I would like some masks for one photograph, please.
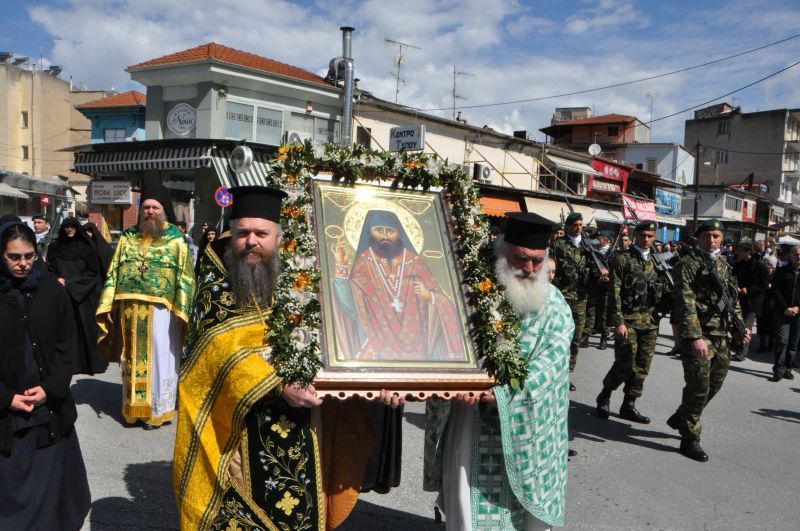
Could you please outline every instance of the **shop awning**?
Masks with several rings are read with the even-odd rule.
[[[7,184],[3,182],[0,182],[0,196],[2,196],[25,200],[30,199],[28,195]]]
[[[657,223],[662,224],[682,227],[686,225],[686,221],[683,219],[678,217],[666,216],[657,214]]]
[[[603,175],[588,164],[583,163],[547,154],[546,157],[558,168],[567,171],[590,175],[601,176]]]
[[[268,154],[263,153],[253,152],[253,162],[249,170],[240,174],[236,174],[230,167],[229,163],[230,155],[230,151],[225,149],[216,149],[212,158],[213,165],[222,185],[230,187],[238,185],[242,186],[251,185],[256,185],[267,186],[267,177],[271,171]]]
[[[621,225],[624,223],[624,219],[623,215],[621,211],[615,211],[600,209],[593,209],[593,216],[596,221]]]
[[[211,153],[212,146],[193,146],[181,148],[165,148],[145,150],[140,150],[85,152],[79,152],[75,154],[75,171],[89,175],[93,175],[105,173],[118,173],[130,171],[190,169],[209,167],[212,161]]]
[[[542,216],[552,221],[554,224],[560,222],[568,216],[570,212],[569,207],[565,201],[552,200],[534,197],[525,197],[526,210]],[[587,225],[593,218],[593,210],[590,206],[573,203],[572,208],[583,215],[584,221]]]
[[[482,196],[480,199],[481,208],[484,214],[491,216],[502,217],[508,212],[520,212],[521,210],[519,199],[500,197]]]

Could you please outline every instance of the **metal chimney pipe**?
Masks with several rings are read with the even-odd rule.
[[[342,123],[342,131],[340,143],[343,146],[350,146],[352,139],[352,111],[354,76],[354,68],[352,56],[352,33],[356,29],[348,26],[344,26],[340,28],[342,32],[343,52],[345,73],[344,80],[344,95]]]

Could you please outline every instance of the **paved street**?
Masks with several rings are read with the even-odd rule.
[[[800,374],[795,381],[768,382],[772,366],[766,354],[733,366],[723,388],[704,414],[703,446],[710,456],[709,463],[694,463],[676,452],[679,440],[664,422],[678,404],[683,383],[680,362],[664,354],[671,346],[671,340],[662,336],[643,397],[637,404],[642,412],[654,418],[652,424],[643,426],[620,420],[615,414],[606,422],[594,416],[594,400],[605,372],[611,365],[614,351],[591,348],[582,350],[573,382],[579,387],[573,395],[570,423],[578,456],[571,461],[566,529],[714,529],[719,530],[796,529],[797,493],[800,489],[797,459],[800,436]],[[78,429],[94,500],[85,530],[177,529],[177,521],[171,486],[171,465],[174,425],[150,432],[123,426],[119,411],[120,386],[115,365],[108,373],[97,378],[77,377],[72,387],[79,409]],[[421,491],[423,404],[409,404],[405,410],[403,483],[389,495],[365,494],[343,529],[350,531],[367,529],[428,531],[444,529],[433,521],[434,495]],[[612,409],[618,409],[622,396],[619,391],[612,397]]]

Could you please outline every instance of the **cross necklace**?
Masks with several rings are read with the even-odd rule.
[[[146,262],[147,253],[152,242],[152,238],[143,238],[142,242],[139,248],[139,252],[141,257],[140,262],[138,269],[143,280],[148,270]]]
[[[407,250],[404,247],[402,257],[398,283],[396,292],[393,293],[386,279],[379,262],[375,256],[372,247],[369,248],[373,260],[377,267],[379,276],[387,292],[392,299],[391,305],[394,309],[396,313],[402,313],[404,304],[398,299],[402,289],[403,279],[403,275],[405,267]]]

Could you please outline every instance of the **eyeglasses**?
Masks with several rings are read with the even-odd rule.
[[[36,252],[30,252],[25,254],[15,253],[6,253],[4,256],[9,262],[14,263],[18,263],[24,260],[28,262],[33,261],[36,257]]]

